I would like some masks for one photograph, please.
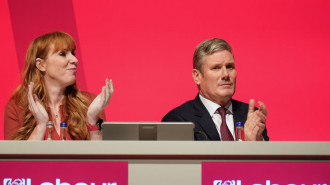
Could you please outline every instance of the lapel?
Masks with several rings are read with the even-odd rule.
[[[199,125],[197,126],[200,127],[204,133],[208,136],[209,140],[220,140],[220,138],[214,123],[209,113],[204,105],[201,101],[199,97],[199,94],[197,94],[197,97],[193,100],[194,112],[194,117],[196,121],[195,123]]]
[[[243,105],[245,105],[241,103],[237,101],[232,99],[233,114],[234,124],[236,128],[236,122],[240,121],[241,122],[245,123],[247,118],[247,111],[248,105],[246,108],[246,104],[244,107]]]

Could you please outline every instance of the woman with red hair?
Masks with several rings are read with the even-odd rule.
[[[52,129],[52,140],[60,140],[60,126],[61,122],[66,122],[68,126],[65,137],[69,140],[93,140],[101,139],[101,133],[99,132],[97,123],[105,119],[104,109],[108,105],[113,92],[113,87],[112,80],[106,79],[105,85],[99,95],[86,92],[81,92],[76,85],[76,76],[78,61],[74,54],[76,47],[75,42],[71,36],[63,32],[53,32],[41,36],[35,39],[30,45],[27,51],[22,85],[20,84],[5,107],[4,132],[5,139],[24,140],[43,140],[47,137],[46,130],[46,126],[51,120],[54,125]]]

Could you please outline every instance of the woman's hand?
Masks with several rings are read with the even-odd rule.
[[[30,111],[33,115],[37,123],[37,125],[30,136],[29,139],[38,139],[43,140],[45,136],[46,128],[46,124],[48,123],[49,119],[48,113],[40,102],[36,94],[33,94],[34,83],[32,82],[31,81],[28,87],[28,107]]]
[[[110,78],[110,82],[107,78],[106,81],[106,85],[102,87],[102,91],[101,92],[93,101],[90,105],[87,112],[87,120],[91,125],[95,125],[98,119],[98,115],[104,110],[106,106],[108,106],[110,99],[114,91],[113,86],[112,80]]]

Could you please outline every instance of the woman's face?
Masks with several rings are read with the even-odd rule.
[[[65,50],[60,50],[54,53],[54,45],[52,45],[49,52],[46,60],[45,61],[44,70],[44,74],[45,82],[51,84],[55,85],[56,84],[65,87],[69,86],[75,83],[76,79],[77,66],[78,62],[78,61],[73,51]]]

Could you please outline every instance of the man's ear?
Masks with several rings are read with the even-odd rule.
[[[200,85],[200,83],[202,76],[201,72],[197,69],[193,69],[192,74],[194,81],[197,85]]]
[[[46,71],[46,65],[45,60],[41,59],[42,58],[37,58],[36,61],[36,66],[39,70],[43,72]]]

